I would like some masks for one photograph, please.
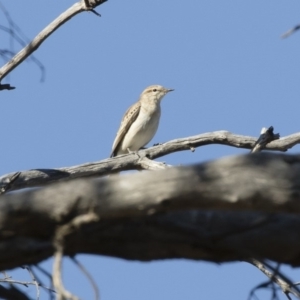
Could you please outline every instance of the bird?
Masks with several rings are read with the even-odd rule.
[[[155,134],[158,128],[161,112],[160,102],[166,94],[175,90],[166,88],[160,85],[151,85],[142,92],[138,101],[131,106],[126,112],[123,117],[118,131],[112,147],[112,151],[110,157],[114,157],[119,155],[137,151],[149,143]]]

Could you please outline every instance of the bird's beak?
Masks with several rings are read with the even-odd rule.
[[[173,89],[166,89],[166,93],[173,91],[175,90]]]

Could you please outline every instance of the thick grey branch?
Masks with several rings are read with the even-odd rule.
[[[165,258],[179,258],[202,259],[216,261],[241,260],[251,257],[265,258],[296,265],[300,264],[299,247],[300,231],[300,156],[260,153],[222,159],[217,161],[185,167],[176,167],[163,170],[95,180],[79,180],[57,184],[43,189],[0,196],[0,269],[9,269],[19,265],[36,263],[52,255],[55,251],[54,244],[59,228],[64,227],[69,229],[64,236],[64,254],[91,253],[122,257],[128,259],[149,260]],[[78,226],[74,226],[76,220],[92,214],[98,218]]]
[[[140,150],[138,154],[134,153],[100,161],[71,167],[67,167],[56,169],[36,169],[22,172],[14,182],[10,184],[10,191],[16,190],[24,188],[41,186],[62,180],[72,179],[86,177],[94,177],[108,175],[112,173],[127,170],[165,168],[161,163],[148,164],[150,163],[142,158],[145,157],[152,159],[158,158],[179,151],[190,150],[194,151],[195,148],[202,146],[214,144],[218,144],[247,149],[252,149],[256,142],[257,138],[233,134],[227,131],[217,131],[170,141],[144,150]],[[265,145],[267,150],[272,150],[285,151],[300,142],[300,133],[295,133]],[[6,187],[14,173],[4,175],[0,179],[0,188]]]
[[[86,2],[82,1],[77,2],[59,16],[39,33],[31,42],[18,53],[0,69],[0,82],[5,77],[15,68],[20,64],[29,56],[53,33],[61,26],[66,22],[79,13],[84,11],[91,10],[97,6],[107,1],[108,0],[95,0],[93,1],[89,1],[90,5],[89,7],[86,7]]]

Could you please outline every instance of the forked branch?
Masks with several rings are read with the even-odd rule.
[[[1,81],[13,70],[27,58],[35,51],[36,51],[43,42],[61,26],[73,17],[78,14],[85,11],[93,11],[95,14],[94,8],[102,4],[108,0],[81,0],[73,5],[68,9],[60,15],[40,32],[31,42],[20,51],[0,69],[0,90],[7,89],[12,89],[9,84],[1,85]]]

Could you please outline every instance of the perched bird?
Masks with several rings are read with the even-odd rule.
[[[163,98],[168,92],[173,91],[173,89],[168,89],[158,85],[152,85],[145,89],[140,96],[139,100],[128,109],[122,119],[120,127],[118,131],[112,147],[111,157],[128,153],[132,151],[137,151],[143,147],[152,139],[156,132],[158,127],[161,113],[160,103]]]

